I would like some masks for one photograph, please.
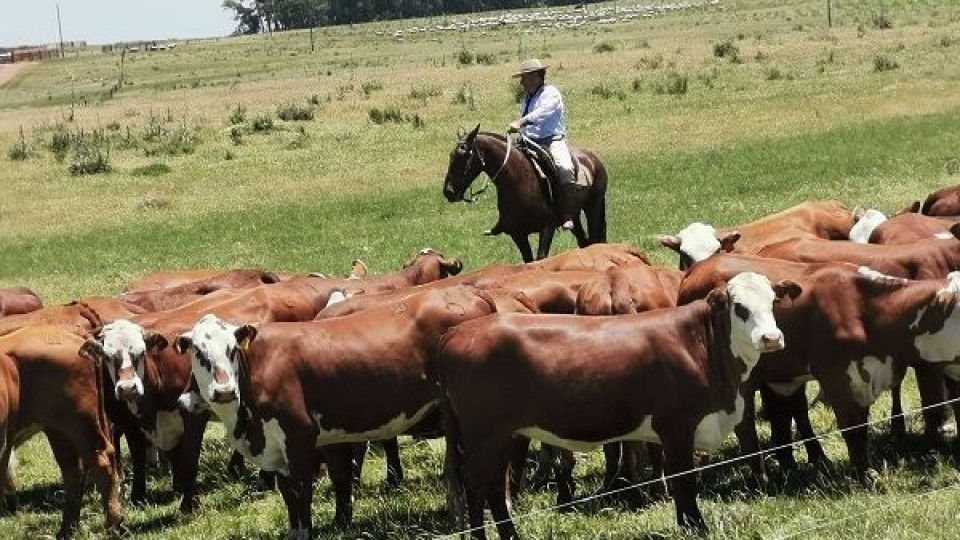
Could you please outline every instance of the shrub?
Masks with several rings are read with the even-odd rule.
[[[659,54],[655,56],[644,56],[637,62],[636,66],[638,69],[643,68],[654,70],[658,69],[662,65],[663,61],[663,56]]]
[[[246,108],[239,104],[232,110],[229,120],[232,125],[243,124],[246,120]]]
[[[264,114],[258,114],[251,119],[250,124],[251,130],[255,132],[268,132],[273,130],[275,126],[271,116]]]
[[[687,94],[689,82],[687,76],[676,73],[671,73],[667,76],[666,80],[656,85],[655,92],[659,94],[678,95],[676,96]]]
[[[401,123],[405,122],[406,118],[402,111],[395,107],[387,107],[383,109],[378,108],[374,108],[370,109],[369,114],[370,119],[377,125],[381,125],[388,122],[395,123]]]
[[[453,103],[467,106],[471,110],[475,110],[475,105],[474,96],[470,87],[465,84],[454,94]]]
[[[82,137],[76,144],[73,158],[69,167],[70,174],[76,176],[109,172],[111,168],[109,160],[109,152],[100,148],[100,146]]]
[[[304,126],[297,126],[296,134],[293,140],[287,144],[287,149],[294,150],[306,148],[309,144],[310,137]]]
[[[891,19],[884,13],[878,13],[874,12],[872,16],[871,21],[873,27],[881,30],[885,29],[889,29],[893,28],[893,23]]]
[[[770,67],[766,72],[766,79],[771,81],[775,80],[779,80],[783,78],[783,73],[776,67]]]
[[[434,97],[442,95],[442,91],[439,87],[431,86],[424,87],[412,87],[408,95],[409,98],[414,100],[425,101],[430,97]]]
[[[236,146],[243,144],[244,127],[240,126],[232,126],[229,133],[229,136],[233,144]]]
[[[362,90],[365,96],[365,97],[369,98],[372,92],[384,89],[383,88],[383,84],[378,81],[370,81],[362,84]]]
[[[200,142],[199,138],[194,131],[188,128],[185,123],[178,128],[169,132],[163,141],[162,148],[165,153],[171,156],[193,154]]]
[[[8,157],[13,161],[23,161],[29,158],[33,153],[32,149],[25,139],[22,126],[21,125],[19,132],[19,138],[11,147],[8,152]]]
[[[714,56],[718,58],[725,58],[734,63],[738,63],[740,60],[739,54],[740,54],[739,48],[730,39],[714,44],[713,51]]]
[[[591,88],[590,93],[603,99],[609,99],[615,97],[622,99],[624,98],[623,92],[612,85],[604,83],[602,84],[596,85]]]
[[[612,52],[616,50],[616,47],[612,44],[606,41],[602,41],[593,46],[593,53],[601,53]]]
[[[874,72],[883,72],[895,70],[900,67],[898,63],[893,59],[882,55],[877,55],[874,60]]]
[[[942,36],[938,41],[938,46],[945,48],[950,46],[957,42],[957,39],[953,38],[949,36]]]
[[[287,103],[278,106],[277,113],[278,118],[285,121],[306,121],[313,120],[314,116],[314,107],[308,103],[308,104]]]
[[[474,63],[476,58],[476,54],[472,51],[466,49],[462,49],[458,54],[458,62],[462,65],[469,65]]]
[[[57,126],[59,127],[52,133],[50,146],[49,147],[58,161],[63,161],[72,144],[72,134],[61,126]]]
[[[171,169],[167,164],[156,162],[133,169],[130,174],[134,176],[143,177],[154,177],[169,173]]]
[[[497,56],[491,53],[476,53],[474,59],[477,64],[488,65],[495,65],[499,63]]]
[[[234,152],[230,150],[226,150],[224,154],[224,159],[228,161],[233,160],[234,160],[236,156],[235,156]]]

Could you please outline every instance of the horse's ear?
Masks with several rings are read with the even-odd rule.
[[[474,129],[467,135],[467,140],[471,141],[476,137],[479,132],[480,128],[480,124],[478,123]]]

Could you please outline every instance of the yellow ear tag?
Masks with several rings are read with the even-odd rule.
[[[248,338],[246,338],[238,344],[238,348],[242,351],[245,356],[249,356],[249,351],[250,341],[252,341]]]

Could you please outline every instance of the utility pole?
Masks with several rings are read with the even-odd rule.
[[[62,31],[62,27],[60,13],[59,3],[56,5],[57,19],[59,38],[59,55],[61,59],[64,57],[64,47]]]
[[[831,0],[827,0],[827,6],[828,24],[828,28],[832,28],[832,4]]]

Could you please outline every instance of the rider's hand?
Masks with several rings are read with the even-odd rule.
[[[510,123],[508,127],[508,133],[514,133],[520,131],[523,125],[522,119],[518,119]]]

